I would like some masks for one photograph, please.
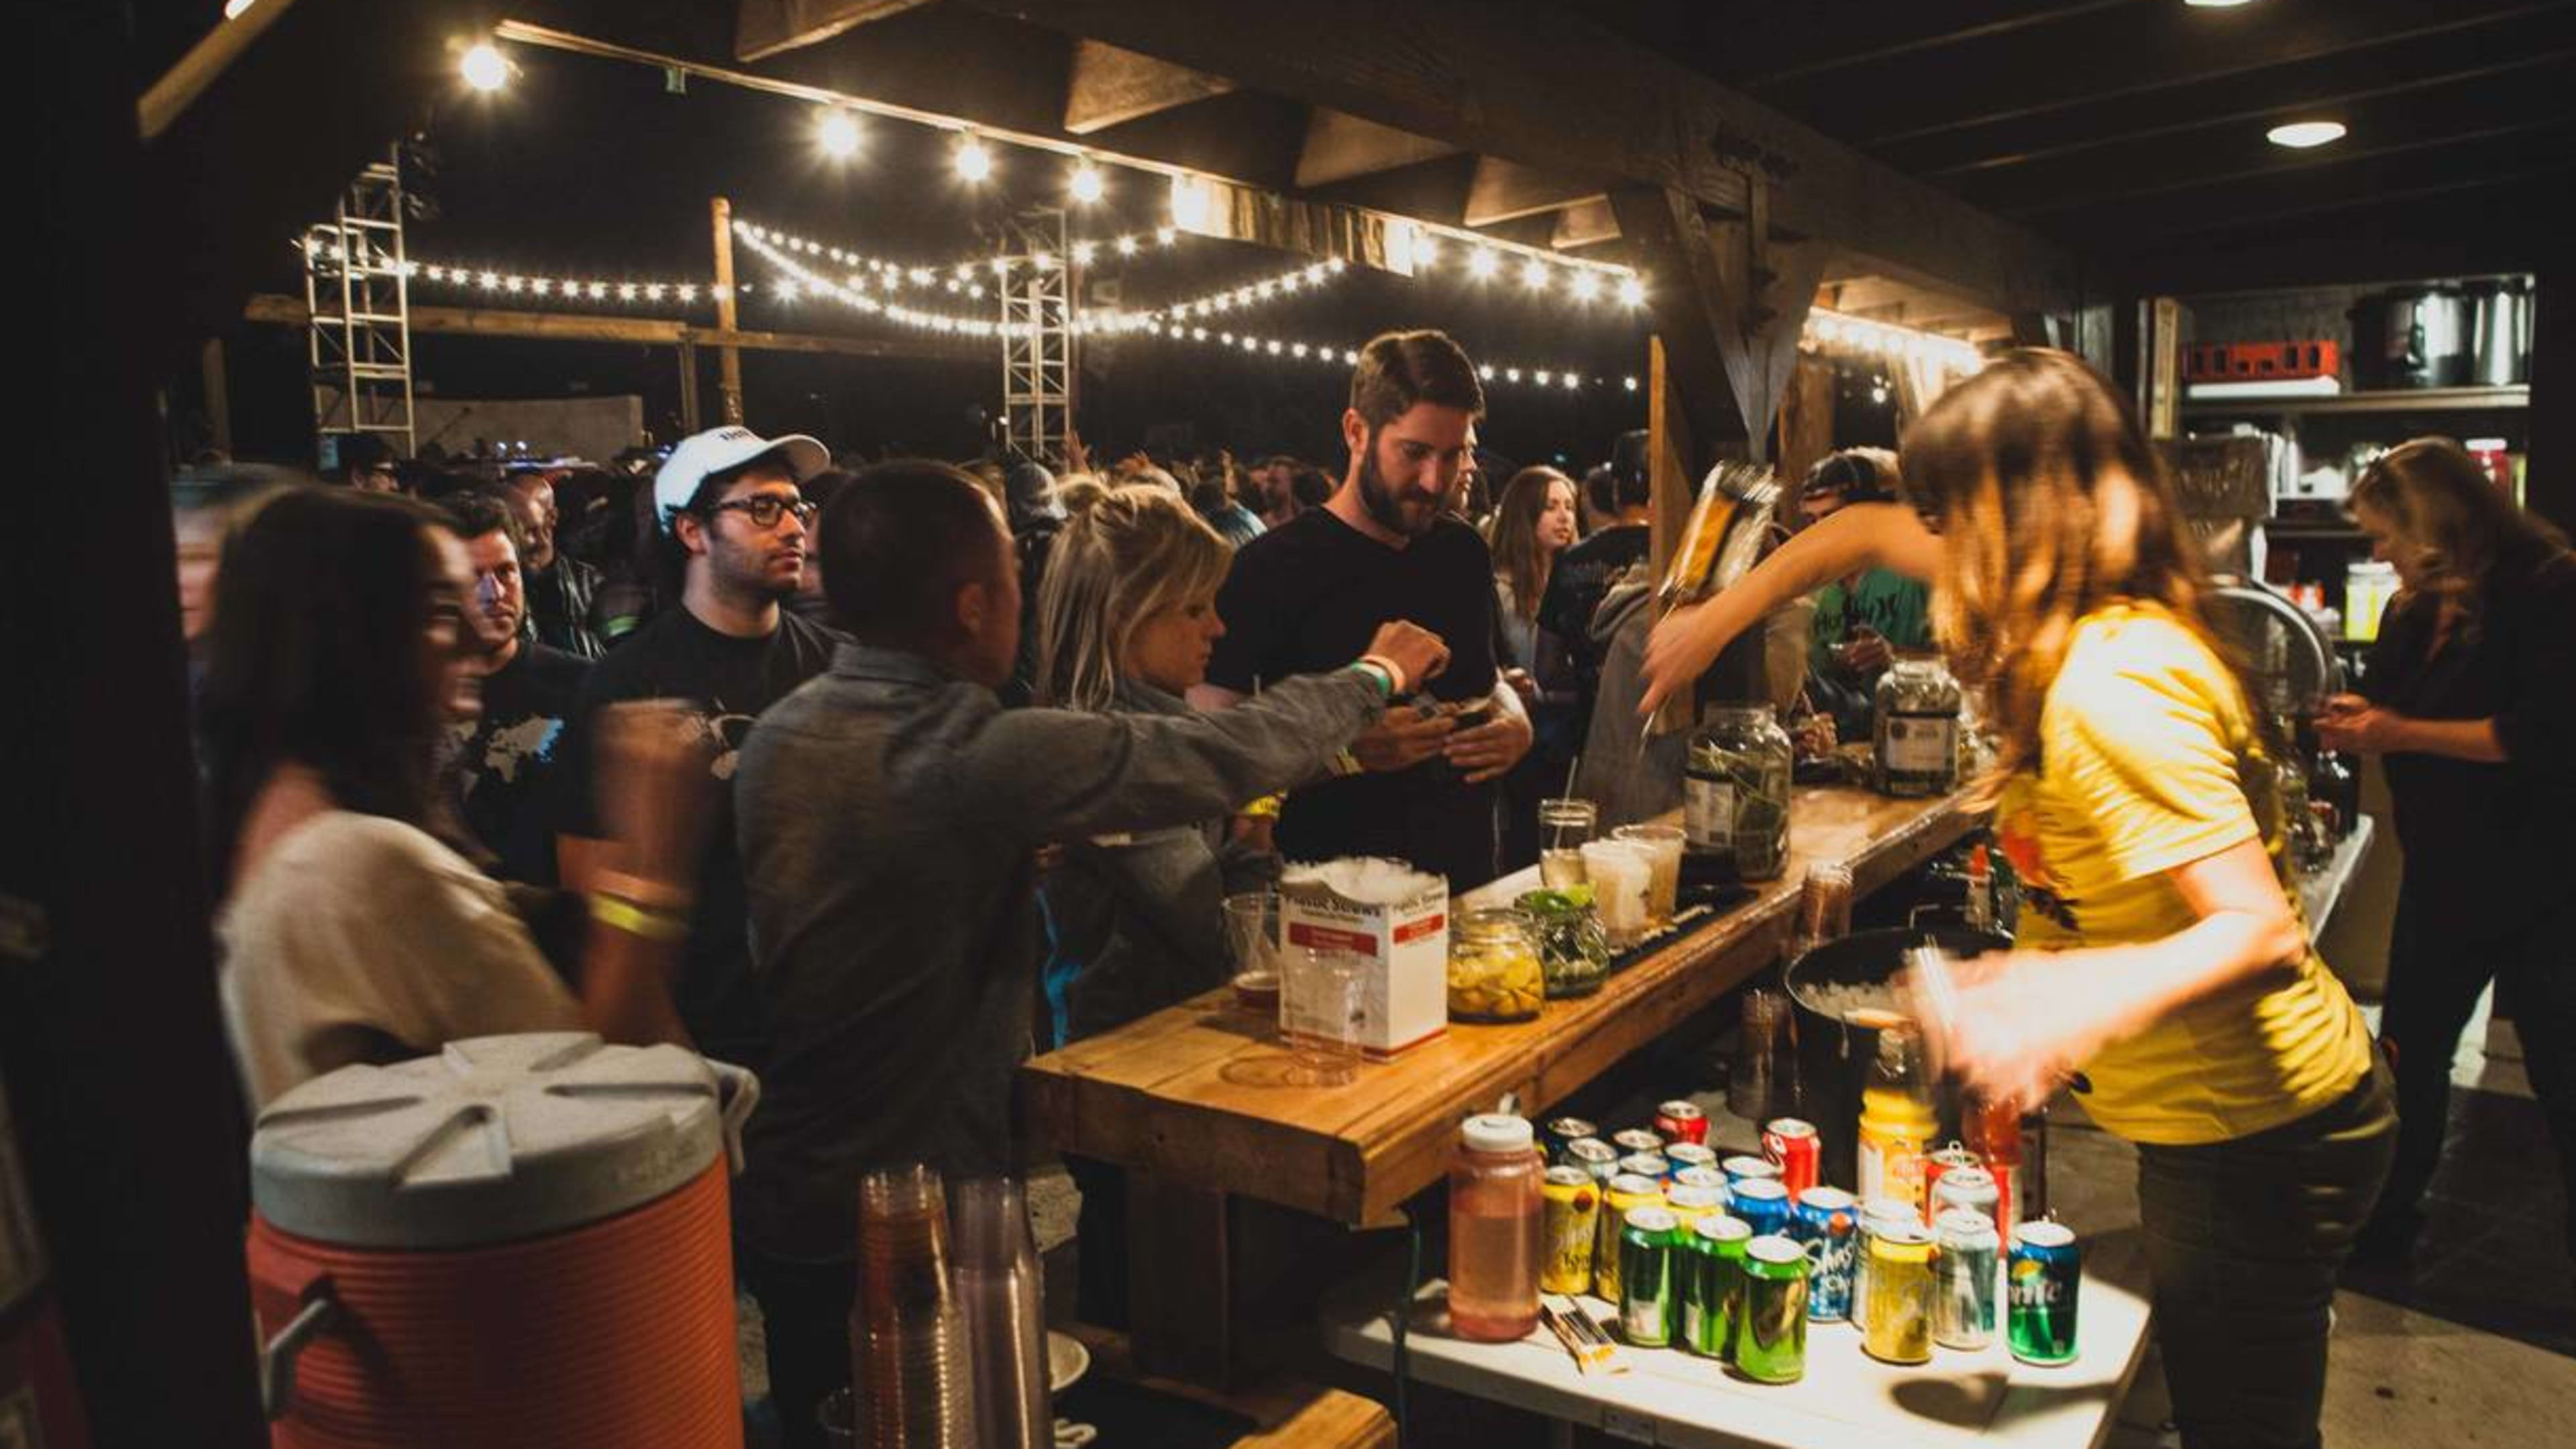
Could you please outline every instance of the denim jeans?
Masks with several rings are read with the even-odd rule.
[[[2318,1444],[2331,1308],[2337,1275],[2386,1178],[2395,1146],[2396,1114],[2390,1073],[2375,1051],[2370,1075],[2338,1102],[2289,1124],[2240,1139],[2200,1146],[2140,1146],[2139,1189],[2157,1329],[2178,1426],[2186,1449],[2293,1448]]]

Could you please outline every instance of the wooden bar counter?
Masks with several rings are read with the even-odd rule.
[[[1780,956],[1807,863],[1845,860],[1863,896],[1957,840],[1977,822],[1958,797],[1902,801],[1844,787],[1801,787],[1793,800],[1790,862],[1781,879],[1762,884],[1752,899],[1686,930],[1587,998],[1547,1003],[1538,1021],[1516,1025],[1452,1025],[1444,1035],[1387,1063],[1363,1063],[1355,1083],[1330,1088],[1298,1084],[1274,1019],[1239,1007],[1228,990],[1213,992],[1025,1064],[1019,1078],[1028,1129],[1057,1150],[1110,1162],[1198,1190],[1261,1200],[1352,1226],[1376,1221],[1442,1176],[1459,1118],[1515,1092],[1525,1114],[1537,1115]],[[1537,883],[1534,871],[1497,882],[1461,902],[1510,897]]]

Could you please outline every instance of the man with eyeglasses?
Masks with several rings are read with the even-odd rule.
[[[567,739],[556,814],[562,877],[568,888],[588,889],[617,868],[605,845],[589,763],[588,724],[602,705],[639,698],[687,701],[693,727],[705,733],[719,789],[707,828],[694,901],[644,902],[675,911],[689,905],[689,936],[675,993],[676,1025],[707,1055],[760,1069],[766,1062],[767,1036],[750,976],[744,881],[736,849],[731,783],[739,750],[756,716],[828,666],[838,635],[780,607],[799,587],[810,550],[814,512],[799,485],[829,465],[829,453],[816,439],[798,434],[769,440],[737,425],[696,434],[678,443],[653,480],[665,575],[675,579],[682,607],[668,610],[621,643],[593,668]]]

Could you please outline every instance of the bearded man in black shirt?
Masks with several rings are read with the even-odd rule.
[[[1362,348],[1342,423],[1349,459],[1344,480],[1325,505],[1255,539],[1239,552],[1217,602],[1227,633],[1216,642],[1205,685],[1191,691],[1191,703],[1203,710],[1226,707],[1272,681],[1335,668],[1365,649],[1381,620],[1410,619],[1450,642],[1449,667],[1409,709],[1400,706],[1352,743],[1336,775],[1292,790],[1277,822],[1277,848],[1291,860],[1381,854],[1445,875],[1454,891],[1480,886],[1496,874],[1496,783],[1532,747],[1533,731],[1518,693],[1500,681],[1493,654],[1495,599],[1491,555],[1475,529],[1444,511],[1473,452],[1484,400],[1475,368],[1455,342],[1436,330],[1383,334]]]

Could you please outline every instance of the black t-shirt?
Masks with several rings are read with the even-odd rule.
[[[1358,532],[1327,509],[1314,509],[1239,550],[1217,604],[1228,633],[1217,642],[1206,677],[1212,685],[1249,695],[1256,685],[1344,666],[1361,655],[1382,623],[1402,618],[1439,634],[1453,652],[1447,670],[1426,688],[1439,701],[1475,701],[1489,696],[1496,682],[1493,568],[1487,546],[1471,527],[1447,516],[1399,550]],[[1309,861],[1359,854],[1393,856],[1447,876],[1454,891],[1481,885],[1495,874],[1494,786],[1465,786],[1445,761],[1434,758],[1403,772],[1328,779],[1297,788],[1286,802],[1275,836],[1284,857]]]
[[[827,667],[839,636],[782,609],[777,631],[760,640],[718,634],[681,606],[661,616],[625,640],[592,668],[564,743],[556,816],[559,832],[598,839],[604,832],[597,820],[590,753],[590,722],[601,705],[656,697],[689,701],[698,708],[697,723],[714,746],[712,772],[720,787],[710,817],[677,999],[679,1014],[703,1053],[757,1069],[766,1063],[766,1033],[750,974],[745,891],[737,849],[731,783],[742,744],[758,714]]]
[[[1593,638],[1591,623],[1610,587],[1650,553],[1651,529],[1645,524],[1607,526],[1565,550],[1558,558],[1539,608],[1538,623],[1561,642],[1567,653],[1577,697],[1577,738],[1588,724],[1598,692],[1599,680],[1606,649]]]
[[[589,662],[539,643],[523,642],[510,664],[481,680],[482,710],[476,721],[458,726],[455,783],[463,820],[478,840],[498,858],[501,878],[549,888],[557,882],[551,783],[560,761],[565,727],[577,703]]]

